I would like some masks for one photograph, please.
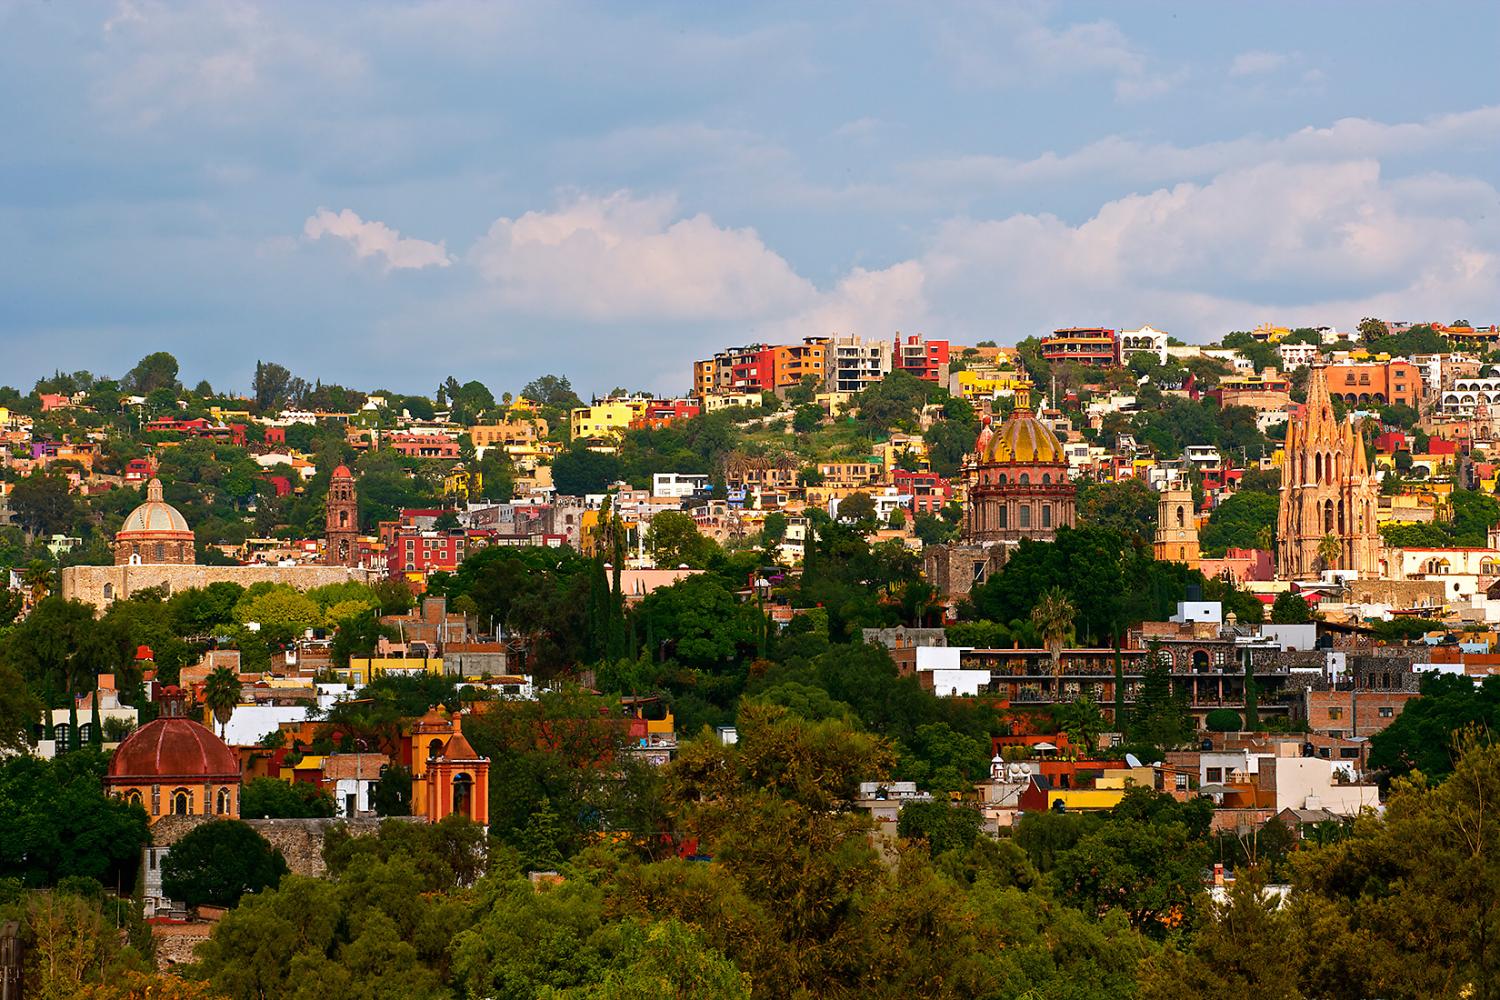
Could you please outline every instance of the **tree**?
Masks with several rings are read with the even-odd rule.
[[[82,876],[130,891],[134,884],[142,847],[149,841],[146,813],[139,806],[106,796],[102,785],[109,763],[105,756],[89,747],[48,761],[27,755],[0,758],[0,831],[0,880],[12,878],[31,888],[55,885],[64,878]]]
[[[1316,552],[1316,557],[1320,565],[1325,569],[1331,569],[1335,568],[1340,556],[1342,547],[1338,537],[1330,533],[1323,536],[1319,541]]]
[[[643,627],[677,661],[694,666],[725,670],[754,645],[754,608],[740,603],[717,577],[705,573],[687,577],[670,586],[656,589],[641,602],[637,614]]]
[[[553,375],[543,375],[524,386],[521,391],[521,396],[537,403],[544,407],[566,410],[581,406],[582,402],[576,394],[567,378]]]
[[[1357,327],[1361,340],[1368,344],[1389,335],[1389,326],[1383,321],[1369,316],[1360,320]]]
[[[288,870],[282,854],[245,823],[237,820],[217,820],[194,828],[174,844],[162,866],[162,888],[165,895],[193,907],[205,904],[228,907],[236,905],[243,895],[275,887]]]
[[[653,516],[649,524],[645,541],[645,547],[659,567],[686,565],[692,568],[706,568],[719,546],[699,532],[696,521],[688,514],[676,511],[664,511]]]
[[[411,792],[412,782],[410,770],[399,764],[390,764],[381,769],[374,791],[374,808],[377,816],[386,817],[407,816],[411,815]]]
[[[257,361],[256,368],[252,383],[252,390],[258,412],[265,412],[289,401],[290,391],[293,381],[292,372],[282,365],[270,362]]]
[[[1151,544],[1155,534],[1158,495],[1140,479],[1133,477],[1106,483],[1085,483],[1079,489],[1077,499],[1078,523],[1094,525],[1119,532],[1144,544]]]
[[[911,802],[903,806],[898,817],[897,832],[902,838],[925,840],[931,853],[935,857],[950,850],[965,850],[972,846],[980,831],[981,817],[978,810],[940,800],[931,802]]]
[[[1073,629],[1077,613],[1076,607],[1062,588],[1054,587],[1042,593],[1031,613],[1031,622],[1047,647],[1051,661],[1056,695],[1061,696],[1061,652],[1065,641]]]
[[[1491,732],[1500,731],[1500,675],[1488,675],[1477,687],[1470,678],[1461,675],[1429,673],[1422,676],[1419,698],[1410,701],[1390,725],[1371,738],[1369,767],[1401,776],[1417,770],[1429,781],[1441,781],[1452,773],[1456,759],[1455,734],[1471,728]]]
[[[290,782],[264,776],[245,783],[241,793],[240,816],[246,819],[332,817],[337,810],[330,793],[316,785],[304,782]]]
[[[136,395],[149,395],[153,392],[164,389],[174,392],[181,388],[178,382],[179,363],[172,354],[165,352],[154,352],[141,359],[123,381],[124,386]]]
[[[221,739],[227,735],[227,724],[241,699],[241,686],[238,676],[226,666],[220,666],[211,672],[204,682],[203,696],[205,704],[221,727]]]
[[[1305,599],[1299,595],[1290,591],[1284,591],[1276,597],[1272,607],[1271,621],[1276,624],[1304,624],[1312,621],[1311,611]]]
[[[54,470],[38,469],[14,484],[10,498],[10,506],[22,527],[32,536],[68,533],[77,517],[77,506],[71,495],[67,476]]]
[[[1213,557],[1223,556],[1228,548],[1268,548],[1272,545],[1279,503],[1276,495],[1242,489],[1226,498],[1214,508],[1203,530],[1200,540],[1204,554]]]
[[[1070,746],[1078,753],[1088,757],[1097,750],[1100,736],[1106,730],[1107,724],[1100,707],[1086,695],[1073,702],[1056,706],[1053,712],[1060,728],[1067,736]]]
[[[1238,713],[1230,709],[1216,709],[1209,712],[1205,718],[1205,728],[1212,732],[1238,732],[1242,730],[1243,723]]]
[[[1187,741],[1192,735],[1193,729],[1187,713],[1185,696],[1173,690],[1170,667],[1156,649],[1148,649],[1148,661],[1143,669],[1141,687],[1130,720],[1128,731],[1131,741],[1162,749],[1172,749]]]
[[[876,517],[876,507],[874,502],[867,492],[857,491],[842,499],[838,506],[838,513],[840,521],[850,524],[859,525],[873,523]]]
[[[558,455],[552,462],[552,477],[557,496],[583,496],[603,493],[621,477],[621,466],[618,456],[590,450],[580,442],[576,442],[569,450]]]

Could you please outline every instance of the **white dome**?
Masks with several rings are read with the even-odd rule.
[[[163,500],[160,480],[152,479],[148,486],[148,499],[127,516],[120,530],[120,534],[169,532],[190,533],[190,529],[185,519],[178,510]]]

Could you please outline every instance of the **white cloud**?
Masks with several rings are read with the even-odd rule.
[[[382,257],[385,271],[404,269],[420,270],[429,267],[448,267],[451,262],[443,242],[435,243],[415,238],[402,238],[398,231],[379,221],[366,221],[348,208],[336,214],[325,207],[320,209],[304,223],[304,236],[313,241],[328,235],[350,243],[358,258]]]
[[[1290,57],[1285,54],[1261,50],[1253,50],[1238,54],[1231,63],[1229,74],[1234,77],[1243,77],[1270,74],[1282,68],[1290,61]]]
[[[960,6],[957,13],[938,22],[935,41],[938,55],[963,84],[988,87],[1014,86],[1040,79],[1057,79],[1097,73],[1111,78],[1117,101],[1135,101],[1157,96],[1181,84],[1188,76],[1184,69],[1163,70],[1114,23],[1103,19],[1054,27],[1048,23],[1045,7],[1037,5],[969,5]]]
[[[606,197],[578,196],[555,211],[531,211],[515,219],[499,218],[469,252],[469,260],[496,290],[503,303],[532,313],[598,320],[752,320],[807,306],[816,299],[816,290],[781,257],[766,247],[754,230],[723,228],[703,213],[682,219],[672,198],[638,198],[624,191]]]
[[[1152,323],[1189,340],[1202,340],[1269,318],[1288,323],[1354,322],[1362,315],[1441,316],[1483,311],[1500,293],[1500,196],[1483,182],[1437,176],[1389,182],[1371,160],[1332,164],[1272,164],[1225,172],[1205,184],[1183,184],[1107,202],[1088,220],[1074,226],[1049,215],[1020,214],[997,220],[953,220],[943,226],[923,260],[927,296],[939,314],[938,329],[964,330],[995,316],[1009,328],[1002,336],[1020,337],[1059,325]]]
[[[151,0],[120,0],[115,13],[103,22],[95,60],[98,77],[92,92],[95,105],[118,121],[148,126],[172,115],[209,110],[220,123],[225,116],[258,116],[292,105],[301,113],[310,97],[343,92],[366,77],[366,56],[344,44],[337,33],[316,36],[290,25],[275,11],[237,0],[171,5]]]
[[[1496,105],[1431,117],[1422,121],[1391,124],[1364,118],[1343,118],[1326,127],[1308,127],[1277,137],[1250,136],[1189,146],[1143,142],[1121,136],[1110,136],[1066,153],[1050,151],[1030,159],[985,155],[971,155],[914,162],[905,168],[907,174],[921,182],[945,189],[1001,189],[1034,184],[1073,181],[1092,176],[1130,184],[1151,184],[1191,178],[1205,178],[1249,164],[1271,162],[1339,162],[1357,158],[1412,156],[1430,152],[1492,148],[1500,144],[1500,105]]]

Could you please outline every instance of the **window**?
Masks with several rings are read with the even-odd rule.
[[[1383,706],[1378,709],[1378,716],[1381,718],[1393,718],[1394,714],[1393,708],[1389,706]]]
[[[1327,716],[1330,720],[1341,719],[1343,716],[1343,710],[1341,706],[1330,706],[1327,711]]]
[[[189,792],[182,788],[173,792],[171,800],[171,814],[176,815],[192,815],[192,808],[191,797]]]
[[[1030,517],[1031,511],[1030,507],[1023,505],[1018,509],[1018,527],[1024,529],[1030,528]]]
[[[1208,767],[1205,772],[1206,776],[1207,783],[1220,783],[1223,779],[1223,768],[1219,767]]]
[[[1041,509],[1041,519],[1042,527],[1049,528],[1052,526],[1052,508],[1050,504],[1044,504]]]
[[[998,520],[998,528],[1003,529],[1008,528],[1008,509],[1003,505],[997,508]]]
[[[228,787],[219,789],[216,798],[216,813],[220,815],[229,815],[232,811],[232,793]]]

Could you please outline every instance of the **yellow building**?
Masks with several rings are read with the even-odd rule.
[[[957,385],[959,395],[971,401],[1014,395],[1019,392],[1029,392],[1033,385],[1025,376],[1012,370],[996,368],[975,368],[957,372],[953,378]]]
[[[574,408],[570,414],[570,434],[572,439],[606,438],[611,439],[620,437],[633,421],[645,412],[649,401],[637,399],[612,399],[596,402],[593,406]]]
[[[1275,326],[1268,323],[1264,323],[1249,332],[1253,339],[1265,343],[1276,343],[1291,333],[1290,328]]]
[[[900,463],[903,458],[909,459],[908,464],[916,467],[911,471],[930,471],[930,466],[927,448],[924,439],[919,435],[895,433],[881,446],[880,457],[887,476],[900,467]]]
[[[351,657],[348,667],[342,670],[334,669],[340,678],[357,687],[366,686],[372,679],[386,674],[409,675],[443,675],[444,665],[441,657],[375,657],[363,658]]]

